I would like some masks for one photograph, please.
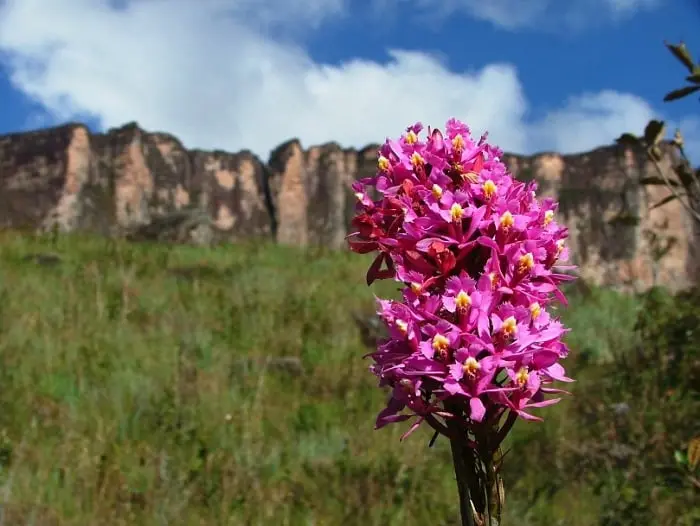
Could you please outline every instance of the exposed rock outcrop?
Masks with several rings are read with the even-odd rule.
[[[304,149],[296,139],[275,148],[266,164],[248,151],[237,152],[188,150],[172,135],[144,132],[135,122],[99,135],[77,123],[38,131],[0,136],[0,227],[69,231],[82,230],[108,235],[122,235],[137,239],[162,239],[202,243],[238,241],[245,238],[262,237],[289,244],[343,247],[355,200],[349,186],[354,179],[372,174],[376,166],[376,145],[357,151],[331,143]],[[542,154],[531,156],[505,155],[504,159],[516,177],[538,179],[542,193],[560,200],[560,218],[571,230],[570,245],[574,262],[579,265],[581,274],[591,282],[641,289],[656,283],[677,288],[697,279],[695,230],[677,202],[648,212],[648,204],[667,196],[664,187],[642,187],[634,181],[654,170],[642,153],[612,145],[579,155]],[[668,240],[673,240],[665,255],[658,257]],[[630,216],[639,216],[639,222],[630,221]],[[670,153],[664,162],[671,163]]]

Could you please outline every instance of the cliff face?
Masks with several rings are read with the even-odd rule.
[[[252,237],[265,237],[287,244],[343,247],[355,201],[348,185],[355,179],[373,174],[376,167],[376,145],[360,150],[344,149],[333,143],[304,149],[296,139],[278,146],[266,164],[248,151],[235,153],[188,150],[174,137],[163,133],[148,133],[131,123],[103,134],[92,134],[78,123],[27,133],[0,136],[0,227],[68,231],[83,230],[109,235],[151,230],[155,237],[178,212],[197,210],[208,220],[179,227],[178,237],[197,243],[230,242]],[[668,195],[664,187],[643,188],[633,181],[654,171],[642,153],[611,146],[578,155],[541,154],[533,156],[506,155],[504,159],[516,177],[538,179],[542,193],[560,200],[560,219],[570,227],[572,257],[585,278],[595,283],[642,289],[655,283],[677,288],[696,280],[694,230],[678,202],[647,212],[647,206]],[[667,254],[659,259],[658,254],[669,239],[673,242]],[[642,217],[636,225],[626,219],[630,214]]]

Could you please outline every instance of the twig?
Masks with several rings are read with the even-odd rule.
[[[700,489],[700,480],[699,480],[691,475],[688,476],[688,477],[690,481],[696,488]]]
[[[692,164],[685,151],[684,147],[681,145],[676,145],[681,155],[682,160],[686,161],[687,166],[692,169]],[[695,184],[698,195],[700,195],[700,181],[697,177],[693,177],[693,181]]]
[[[648,157],[650,158],[656,169],[663,179],[666,185],[674,196],[691,216],[694,219],[698,222],[700,222],[700,215],[685,202],[678,193],[675,189],[673,185],[668,177],[665,172],[661,168],[657,160],[652,156],[650,152],[647,152]]]

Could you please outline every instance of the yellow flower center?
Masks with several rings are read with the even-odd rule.
[[[540,305],[538,302],[534,302],[529,306],[529,310],[533,319],[537,319],[540,315],[542,310]]]
[[[475,374],[481,367],[477,360],[472,357],[468,357],[465,361],[463,365],[463,373],[470,376],[474,376]]]
[[[552,221],[554,217],[554,212],[551,210],[547,210],[544,215],[544,226],[545,226],[549,225]]]
[[[484,195],[487,199],[489,199],[495,194],[497,190],[497,186],[496,185],[493,181],[489,179],[483,183],[482,188]]]
[[[458,309],[465,309],[469,307],[472,303],[471,297],[464,291],[460,290],[455,299],[456,304]]]
[[[414,282],[413,281],[410,285],[411,289],[415,294],[419,294],[422,292],[422,288],[421,284]]]
[[[446,351],[449,347],[449,341],[443,334],[438,333],[433,337],[432,344],[432,348],[437,352],[441,353]]]
[[[513,226],[514,222],[514,219],[511,213],[512,212],[507,211],[501,216],[500,221],[500,226],[505,230],[506,230]]]
[[[407,144],[412,145],[416,143],[418,139],[417,135],[416,134],[412,129],[411,131],[407,132],[405,136],[405,140]]]
[[[425,160],[424,159],[418,152],[414,152],[411,156],[411,164],[415,167],[423,166],[425,164]]]
[[[398,319],[398,320],[394,321],[396,326],[403,335],[406,335],[408,331],[408,323],[403,320]]]
[[[465,146],[465,142],[461,134],[457,134],[452,140],[452,145],[455,150],[459,151],[463,150],[464,146]]]
[[[498,281],[498,277],[497,273],[491,271],[488,275],[490,283],[492,289],[495,289]]]
[[[565,241],[563,239],[556,241],[557,249],[556,256],[559,256],[563,250],[564,248]]]
[[[362,192],[358,192],[354,194],[356,198],[360,201],[364,199],[364,194]]]
[[[502,330],[503,335],[509,338],[515,336],[517,329],[517,322],[514,316],[510,316],[503,321]]]
[[[528,380],[529,376],[529,374],[526,367],[522,367],[516,374],[516,381],[520,387],[524,387],[526,384]]]
[[[467,173],[461,173],[461,177],[463,181],[471,183],[475,183],[478,179],[478,174],[472,171],[471,171]]]
[[[453,222],[457,222],[457,221],[461,220],[464,212],[462,207],[457,203],[454,203],[451,208],[450,213],[451,211],[451,217]]]
[[[380,170],[385,172],[389,170],[390,166],[390,162],[389,161],[386,157],[382,156],[381,155],[378,159],[378,167]]]
[[[520,257],[519,262],[518,268],[519,272],[524,273],[530,270],[534,267],[534,259],[533,254],[529,252]]]
[[[435,184],[434,184],[432,188],[432,194],[436,200],[441,198],[443,194],[443,190],[439,185]]]

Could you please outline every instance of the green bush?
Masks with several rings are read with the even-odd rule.
[[[637,524],[681,525],[686,526],[700,524],[700,486],[698,472],[689,466],[687,452],[690,441],[700,435],[700,350],[698,343],[700,332],[700,290],[696,289],[673,296],[660,289],[653,289],[639,297],[640,304],[635,328],[638,338],[634,345],[619,351],[610,363],[588,372],[577,390],[574,408],[580,427],[576,437],[572,437],[564,463],[565,469],[575,478],[585,479],[600,497],[601,526],[619,526]]]

